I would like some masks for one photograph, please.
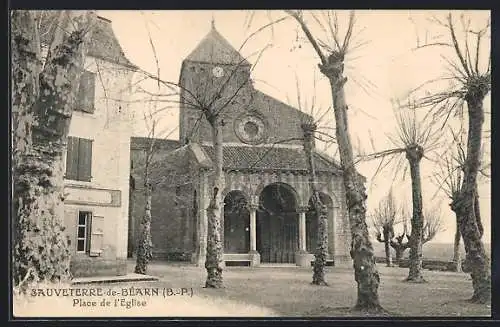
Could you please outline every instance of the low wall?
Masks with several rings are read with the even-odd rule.
[[[456,271],[455,263],[451,261],[434,260],[422,259],[422,265],[423,269],[431,270],[444,271]],[[409,259],[405,258],[399,262],[398,266],[402,268],[409,268]],[[464,260],[462,263],[462,271],[467,273],[471,271],[470,270],[466,262]],[[379,264],[385,264],[385,257],[376,257],[376,262]],[[394,262],[394,257],[393,260]]]

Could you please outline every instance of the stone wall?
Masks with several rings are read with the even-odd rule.
[[[193,205],[195,188],[190,165],[186,165],[184,170],[165,172],[166,179],[157,183],[153,181],[152,205],[151,210],[152,216],[151,231],[153,246],[153,255],[155,259],[178,261],[190,261],[195,247],[194,243],[196,228],[196,214],[193,209]],[[141,231],[141,222],[144,212],[145,205],[144,186],[144,165],[145,154],[142,149],[132,149],[131,154],[134,165],[131,171],[131,175],[134,180],[135,188],[131,191],[130,218],[131,227],[129,231],[129,255],[135,256],[136,247],[135,246]],[[162,160],[160,155],[156,160]]]

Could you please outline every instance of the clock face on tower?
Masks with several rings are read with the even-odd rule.
[[[213,68],[212,72],[214,76],[218,78],[223,76],[224,74],[224,69],[222,67],[218,66],[217,66]]]
[[[248,114],[244,114],[236,119],[234,127],[235,128],[235,132],[238,137],[242,142],[250,144],[259,144],[265,141],[266,133],[266,123],[262,118],[257,115]]]

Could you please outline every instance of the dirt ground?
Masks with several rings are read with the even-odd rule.
[[[161,317],[336,317],[360,315],[349,310],[356,302],[356,284],[353,277],[353,269],[347,266],[337,267],[329,267],[327,273],[328,287],[310,285],[313,272],[309,268],[289,267],[227,267],[223,274],[225,289],[204,289],[205,270],[195,266],[163,263],[150,263],[148,274],[159,277],[159,281],[62,286],[56,288],[69,287],[77,289],[95,289],[96,295],[83,297],[72,294],[67,296],[48,294],[47,289],[55,286],[40,286],[42,293],[38,290],[23,297],[14,296],[14,315],[20,317],[32,316],[41,317],[130,317],[134,316]],[[388,311],[390,316],[423,317],[435,316],[474,317],[491,315],[489,306],[468,303],[466,300],[472,296],[472,287],[469,275],[458,273],[425,271],[426,284],[412,284],[404,281],[408,271],[402,268],[390,268],[378,265],[381,277],[379,292],[381,305]],[[131,261],[131,272],[134,265]]]

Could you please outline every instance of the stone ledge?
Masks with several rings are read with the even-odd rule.
[[[155,281],[160,280],[156,277],[147,275],[132,273],[127,275],[115,276],[103,276],[87,277],[73,278],[71,282],[72,285],[81,284],[85,284],[108,283],[128,282],[133,281]]]

